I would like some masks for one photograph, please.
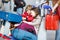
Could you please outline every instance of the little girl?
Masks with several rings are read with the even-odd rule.
[[[33,25],[35,27],[36,33],[38,32],[38,28],[39,28],[40,23],[41,19],[39,15],[39,11],[38,8],[35,7],[35,8],[33,8],[29,11],[31,16],[34,18],[32,21],[26,21],[26,19],[23,20],[23,22],[29,24],[29,25]],[[15,39],[17,35],[17,39],[20,39],[21,40],[21,39],[25,39],[25,40],[37,40],[37,36],[29,32],[20,29],[18,30],[18,28],[16,28],[16,29],[12,30],[12,35],[14,35]],[[13,25],[15,26],[14,24],[11,24],[12,27],[13,27]],[[29,19],[29,18],[26,18]],[[28,17],[28,16],[27,16]],[[14,31],[14,32],[13,32]],[[14,34],[15,34],[15,35]]]
[[[40,24],[41,18],[39,15],[39,10],[37,7],[33,8],[31,10],[30,16],[31,14],[34,19],[30,22],[26,21],[22,21],[28,24],[33,25],[35,27],[36,33],[38,33],[38,29]]]

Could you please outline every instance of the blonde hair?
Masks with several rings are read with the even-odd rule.
[[[36,18],[39,14],[39,9],[36,7],[35,7],[30,10],[33,10],[35,12],[36,16],[33,18]]]
[[[27,5],[26,9],[24,10],[27,11],[32,9],[32,5]]]

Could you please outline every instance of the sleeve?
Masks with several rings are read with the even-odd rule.
[[[41,18],[37,18],[36,20],[35,18],[33,22],[22,21],[24,22],[31,25],[35,25],[33,26],[40,24],[41,20]]]

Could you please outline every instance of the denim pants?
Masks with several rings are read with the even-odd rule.
[[[23,8],[17,8],[17,14],[20,15],[23,13]]]
[[[56,32],[55,40],[60,40],[60,20],[59,22],[59,28]]]
[[[37,36],[29,32],[19,29],[16,29],[12,30],[12,36],[16,38],[16,39],[23,40],[37,40]]]
[[[56,31],[56,35],[55,40],[60,40],[60,29]]]

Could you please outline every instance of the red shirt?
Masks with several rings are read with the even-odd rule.
[[[22,17],[26,18],[27,21],[31,22],[34,18],[34,17],[26,12],[25,11],[23,15],[22,13]]]
[[[26,13],[25,11],[22,15],[22,17],[26,18],[28,15],[27,11]]]

